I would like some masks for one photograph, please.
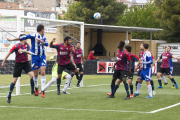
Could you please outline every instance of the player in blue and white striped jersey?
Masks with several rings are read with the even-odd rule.
[[[46,83],[45,70],[47,65],[46,62],[46,58],[45,47],[48,46],[48,42],[44,34],[44,29],[45,31],[43,24],[42,26],[41,24],[37,26],[37,32],[32,34],[27,34],[29,35],[22,36],[18,38],[12,39],[6,39],[10,41],[21,40],[19,41],[26,39],[31,39],[31,51],[32,55],[31,57],[32,69],[34,73],[35,90],[35,95],[37,96],[39,95],[38,84],[38,71],[40,68],[41,74],[41,90],[43,89]]]

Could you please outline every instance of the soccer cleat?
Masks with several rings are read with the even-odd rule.
[[[35,92],[33,91],[30,93],[33,95],[35,95]]]
[[[111,95],[106,98],[115,98],[115,96],[111,94]]]
[[[113,93],[107,93],[108,97],[109,96]]]
[[[135,93],[134,96],[134,97],[139,96],[139,93]]]
[[[132,94],[131,93],[130,98],[133,98],[134,96],[134,94]]]
[[[175,87],[174,83],[172,88],[176,88]]]
[[[60,95],[60,90],[57,90],[57,95]]]
[[[159,86],[155,88],[159,89],[162,89],[164,87],[162,86]]]
[[[11,97],[7,97],[7,103],[11,103]]]
[[[62,93],[66,94],[70,94],[70,93],[66,91],[62,91]]]
[[[145,98],[152,98],[154,97],[149,95]]]
[[[39,92],[38,88],[35,88],[35,96],[38,96],[39,94]]]
[[[77,83],[77,87],[80,87],[79,83],[78,85]]]
[[[163,86],[167,85],[169,83],[164,83]]]
[[[41,95],[44,99],[45,95],[45,92],[43,91],[41,91]]]
[[[176,89],[178,89],[178,85],[177,81],[175,85]]]
[[[153,95],[157,95],[156,94],[155,90],[152,91]]]
[[[123,98],[126,100],[130,99],[130,96],[125,97],[127,98]]]

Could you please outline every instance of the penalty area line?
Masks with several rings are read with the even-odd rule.
[[[61,108],[52,108],[38,107],[26,107],[12,106],[0,106],[0,108],[12,108],[27,109],[36,109],[51,110],[59,110],[74,111],[85,111],[100,112],[117,112],[132,113],[151,113],[149,112],[135,111],[130,111],[116,110],[105,110],[91,109],[75,109]]]

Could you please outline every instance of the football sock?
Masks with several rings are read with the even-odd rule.
[[[159,86],[162,86],[162,83],[160,78],[158,81],[159,82]]]
[[[142,86],[143,85],[138,83],[137,85],[137,89],[136,93],[139,93],[140,89]]]
[[[152,96],[152,86],[150,85],[148,85],[147,88],[150,96]]]
[[[176,84],[176,80],[175,82],[174,78],[171,79],[172,83]]]
[[[74,75],[75,74],[71,74],[72,79]]]
[[[112,95],[114,95],[115,89],[115,83],[111,83],[111,91]]]
[[[136,91],[137,89],[138,81],[136,81]]]
[[[77,85],[79,85],[83,77],[83,74],[80,74],[80,75]]]
[[[35,88],[38,88],[38,77],[33,77],[34,81]]]
[[[130,85],[130,89],[132,95],[133,93],[133,85]]]
[[[124,86],[128,97],[130,95],[129,92],[128,84],[126,84],[128,83],[124,84]]]
[[[150,82],[152,87],[152,92],[154,89],[154,81],[152,79]]]
[[[44,88],[46,83],[46,76],[41,76],[41,90],[43,91]]]
[[[77,81],[78,80],[80,79],[78,73],[75,73]]]
[[[63,91],[66,91],[69,86],[69,85],[71,81],[72,77],[68,74],[67,76],[66,74],[66,80],[67,78]]]
[[[53,77],[52,80],[51,80],[47,83],[42,91],[44,91],[49,87],[55,82],[57,78],[55,77]]]
[[[162,76],[162,81],[163,79],[164,83],[167,83],[167,81],[165,77],[166,76]]]
[[[114,93],[116,93],[116,91],[119,87],[119,85],[115,85]]]
[[[57,90],[60,90],[61,79],[57,79]]]
[[[11,94],[14,88],[15,84],[13,83],[10,84],[10,89],[8,97],[11,97]]]
[[[30,79],[31,88],[31,92],[34,92],[34,80],[32,79]]]

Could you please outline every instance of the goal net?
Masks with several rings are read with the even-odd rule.
[[[0,23],[0,62],[2,63],[3,60],[12,47],[14,45],[18,43],[20,41],[15,41],[11,42],[7,41],[7,37],[10,38],[15,38],[19,37],[20,34],[30,34],[36,32],[36,29],[37,25],[42,24],[45,26],[45,35],[48,41],[48,44],[54,38],[56,38],[56,43],[61,43],[64,41],[64,37],[69,36],[72,38],[72,43],[75,47],[76,42],[81,42],[81,48],[84,49],[84,23],[82,22],[68,21],[64,20],[48,19],[33,17],[21,16],[17,15],[19,16],[1,16]],[[0,97],[7,97],[7,95],[9,91],[9,86],[12,81],[15,62],[15,53],[14,53],[9,56],[9,57],[6,62],[4,68],[0,67]],[[13,90],[13,95],[26,94],[30,94],[30,77],[23,71],[21,76],[16,84],[16,89]],[[57,54],[56,50],[48,47],[46,47],[46,57],[47,61],[46,76],[46,84],[50,79],[51,81],[51,72],[53,65],[55,61],[49,61],[50,57]],[[40,82],[40,74],[39,77],[39,87],[41,87]],[[31,47],[31,40],[28,40],[28,42]],[[55,82],[53,90],[56,91]],[[31,62],[31,56],[29,56],[29,62]],[[83,86],[83,79],[80,85],[81,86]],[[60,85],[63,85],[63,81],[62,84]]]

